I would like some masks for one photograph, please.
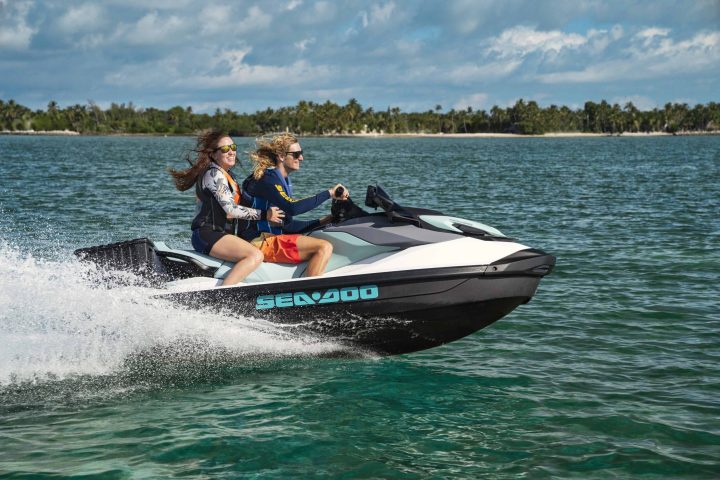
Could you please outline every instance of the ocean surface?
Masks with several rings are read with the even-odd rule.
[[[0,136],[0,478],[500,478],[720,478],[720,137],[464,139],[304,139],[305,162],[293,178],[297,195],[309,195],[342,181],[361,202],[367,184],[380,182],[400,204],[430,208],[490,224],[525,244],[551,252],[559,258],[555,271],[543,280],[535,298],[495,324],[460,341],[426,351],[396,357],[378,357],[348,350],[318,338],[294,337],[252,318],[229,318],[212,311],[191,311],[148,298],[148,291],[139,287],[105,290],[94,285],[94,268],[74,260],[73,249],[145,236],[188,249],[194,194],[174,190],[165,168],[180,167],[193,138]],[[252,139],[235,138],[243,151],[252,148]],[[248,172],[247,160],[237,170]]]

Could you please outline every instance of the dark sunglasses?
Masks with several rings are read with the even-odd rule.
[[[214,149],[214,151],[220,150],[223,154],[228,153],[230,150],[235,151],[237,150],[237,146],[234,142],[233,144],[221,146]]]
[[[302,150],[298,150],[300,151],[290,152],[286,153],[289,155],[292,155],[294,159],[297,159],[304,154]]]

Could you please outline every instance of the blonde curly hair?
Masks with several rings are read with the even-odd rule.
[[[277,157],[282,158],[286,156],[291,145],[298,143],[298,139],[294,134],[286,133],[272,134],[256,138],[256,149],[249,154],[251,160],[253,164],[253,175],[256,180],[262,178],[266,169],[277,166]]]

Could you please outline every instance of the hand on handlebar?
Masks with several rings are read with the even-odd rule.
[[[348,189],[341,184],[337,184],[337,185],[328,190],[331,196],[331,198],[336,199],[347,200],[349,197],[349,193]]]

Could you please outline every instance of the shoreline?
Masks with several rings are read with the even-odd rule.
[[[567,132],[553,132],[544,134],[532,135],[505,133],[452,133],[448,134],[442,133],[404,133],[396,134],[374,133],[342,134],[316,135],[319,137],[337,137],[360,138],[570,138],[621,137],[644,137],[667,136],[695,136],[720,135],[720,131],[708,131],[706,132],[678,132],[674,133],[662,132],[639,132],[605,133]]]
[[[78,136],[82,135],[78,132],[69,130],[54,130],[46,131],[24,130],[13,131],[9,130],[0,130],[0,135],[32,136],[38,135],[55,136]]]
[[[633,132],[611,133],[563,132],[552,132],[544,134],[529,135],[510,133],[398,133],[394,134],[382,133],[345,133],[318,135],[301,135],[305,138],[311,137],[322,138],[446,138],[501,138],[505,139],[528,138],[584,138],[607,137],[646,137],[669,136],[707,136],[720,135],[720,131],[691,132],[687,131],[674,133],[662,132]],[[9,136],[92,136],[167,137],[173,136],[180,137],[188,137],[195,136],[195,134],[173,134],[131,133],[83,134],[77,131],[65,130],[40,131],[30,130],[13,131],[7,130],[1,130],[0,135]]]

